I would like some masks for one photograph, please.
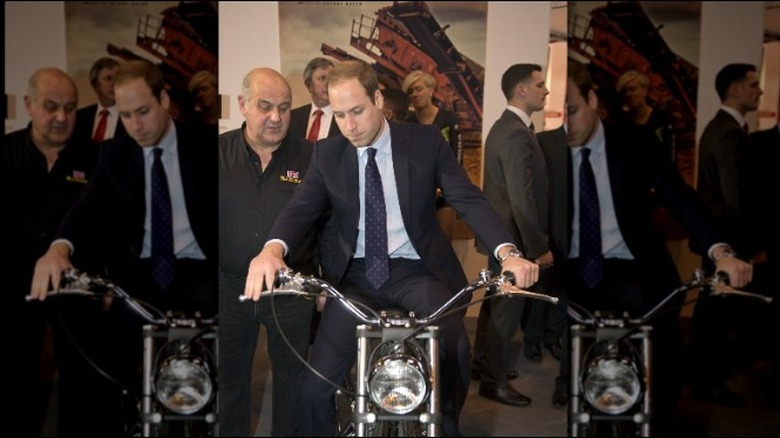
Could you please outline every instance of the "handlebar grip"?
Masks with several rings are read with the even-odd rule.
[[[511,271],[505,271],[501,273],[509,283],[514,286],[516,285],[516,279],[514,275]]]

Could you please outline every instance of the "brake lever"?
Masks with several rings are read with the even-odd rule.
[[[711,285],[712,289],[711,295],[717,296],[736,295],[760,300],[766,303],[771,303],[774,298],[767,296],[761,294],[743,291],[736,289],[725,283],[721,282],[715,282]]]

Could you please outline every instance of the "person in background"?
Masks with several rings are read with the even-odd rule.
[[[663,148],[663,152],[673,163],[676,159],[674,145],[674,137],[671,118],[668,113],[651,105],[648,99],[648,95],[651,84],[650,80],[646,75],[635,70],[629,70],[621,75],[616,84],[616,90],[623,99],[621,119],[646,131],[648,135],[652,135]]]
[[[762,266],[766,261],[766,240],[761,236],[762,220],[757,199],[766,188],[756,187],[757,169],[752,159],[752,146],[745,117],[748,112],[757,110],[762,91],[755,65],[736,63],[724,66],[716,75],[715,88],[722,106],[705,128],[700,139],[698,160],[697,189],[702,199],[733,247],[733,254],[750,261],[757,274],[763,273]],[[753,310],[757,303],[732,300],[708,300],[697,302],[693,310],[690,342],[694,395],[714,403],[733,407],[745,405],[745,398],[729,389],[726,382],[735,365],[734,360],[741,355],[738,349],[746,345],[759,346],[764,343],[755,325],[759,320]],[[716,270],[711,260],[703,256],[702,267],[706,273],[713,274]],[[728,340],[732,334],[736,335],[741,345],[729,345]],[[693,251],[702,254],[702,248],[692,245]],[[756,351],[746,351],[752,356]]]
[[[535,64],[515,64],[508,68],[502,76],[501,87],[507,102],[506,109],[490,129],[485,144],[485,174],[484,193],[491,205],[501,216],[514,241],[521,242],[517,249],[540,266],[540,281],[529,290],[548,293],[553,257],[549,244],[548,227],[548,178],[543,154],[533,131],[532,113],[543,110],[548,93],[541,67]],[[476,339],[484,341],[484,346],[476,345],[472,368],[481,374],[480,395],[507,405],[528,406],[532,400],[509,385],[507,375],[514,367],[511,341],[521,321],[525,305],[530,300],[522,297],[499,297],[481,305],[479,318],[484,324],[478,326],[485,334],[477,334]],[[525,349],[535,348],[541,361],[541,339],[533,340],[526,336]],[[493,272],[498,272],[500,265],[490,257],[488,267]],[[476,356],[483,349],[484,357]]]
[[[414,111],[409,114],[406,122],[427,125],[433,125],[439,128],[446,141],[450,146],[458,163],[462,165],[463,154],[457,116],[454,112],[441,108],[433,103],[433,97],[437,87],[437,83],[435,77],[421,70],[415,70],[408,74],[403,81],[402,88],[409,96]],[[443,196],[437,196],[437,217],[441,226],[449,240],[453,240],[457,216],[453,208],[445,203]]]
[[[277,271],[285,266],[285,257],[296,251],[306,233],[328,208],[332,208],[335,226],[326,230],[335,244],[330,258],[323,260],[324,279],[350,300],[355,300],[375,309],[388,306],[399,307],[420,315],[429,315],[468,283],[453,249],[438,225],[435,214],[435,190],[440,186],[447,199],[465,219],[484,247],[493,248],[491,255],[502,261],[502,269],[514,273],[518,287],[528,287],[538,280],[538,265],[522,257],[501,219],[490,206],[479,188],[473,185],[455,159],[439,130],[429,126],[390,122],[382,115],[383,99],[376,74],[369,64],[357,60],[341,62],[329,73],[327,87],[336,120],[343,135],[325,140],[315,146],[311,164],[297,193],[276,219],[263,249],[250,263],[244,296],[257,301],[263,289],[272,285]],[[464,403],[469,381],[469,342],[460,312],[442,319],[440,326],[443,433],[449,436],[459,436],[458,418]],[[354,338],[357,321],[339,303],[329,302],[325,307],[310,357],[310,365],[332,382],[342,381],[354,361],[356,344],[346,341]],[[313,373],[304,374],[299,401],[299,435],[332,435],[335,430],[334,388]],[[373,187],[372,196],[365,196],[364,189]]]
[[[79,141],[86,140],[91,140],[98,143],[117,137],[128,136],[124,126],[119,120],[119,115],[116,107],[114,93],[114,78],[120,65],[118,61],[109,57],[102,57],[95,61],[89,72],[90,83],[97,97],[97,103],[78,110],[76,116],[76,126],[74,135]]]
[[[332,70],[334,65],[331,60],[321,57],[316,57],[309,61],[303,72],[304,82],[311,96],[312,103],[293,109],[291,115],[290,132],[304,138],[313,143],[325,138],[339,135],[338,126],[334,121],[326,86],[327,75]]]
[[[251,370],[261,324],[266,328],[268,349],[273,377],[271,435],[276,436],[297,436],[296,397],[304,366],[304,362],[295,355],[305,358],[310,336],[310,326],[301,322],[311,320],[315,303],[292,296],[268,298],[255,302],[240,302],[238,297],[243,293],[249,262],[262,248],[274,220],[305,179],[314,145],[288,131],[292,98],[290,86],[281,74],[269,68],[257,68],[245,75],[239,100],[239,107],[246,120],[241,128],[220,134],[219,141],[219,263],[220,329],[219,333],[220,433],[225,436],[253,436],[252,419]],[[288,262],[293,269],[306,275],[317,274],[317,233],[311,232],[289,257]],[[291,343],[293,350],[286,343],[283,336]]]
[[[201,123],[208,126],[215,127],[218,125],[221,115],[218,88],[218,79],[216,74],[207,70],[200,70],[193,75],[190,80],[188,86],[189,92],[193,95],[195,106],[193,110],[193,123]]]
[[[380,91],[383,93],[384,102],[383,115],[389,120],[399,122],[403,122],[407,120],[409,112],[410,100],[408,94],[398,89],[387,88]]]

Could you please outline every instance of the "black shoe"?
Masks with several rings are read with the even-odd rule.
[[[557,343],[546,344],[545,347],[549,350],[551,354],[556,360],[560,360],[561,358],[562,352],[562,348],[561,344],[556,342]]]
[[[746,403],[746,398],[732,391],[723,384],[717,384],[698,388],[694,392],[694,396],[699,399],[708,401],[712,403],[728,407],[743,407]]]
[[[566,385],[556,385],[555,389],[552,396],[552,404],[554,408],[561,409],[565,408],[568,404],[569,397],[568,392]]]
[[[480,386],[479,393],[480,396],[493,400],[506,405],[522,407],[530,405],[531,399],[508,386],[505,388],[492,388]]]
[[[541,348],[540,344],[536,343],[525,343],[524,352],[525,356],[530,360],[537,363],[540,362],[542,358],[541,353]]]
[[[471,375],[471,380],[476,381],[480,381],[481,379],[481,371],[477,369],[472,368]],[[515,379],[520,376],[518,371],[514,369],[507,373],[507,380],[510,381]]]

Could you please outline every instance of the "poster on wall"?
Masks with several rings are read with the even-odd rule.
[[[66,51],[68,71],[75,81],[79,91],[79,106],[83,107],[96,103],[96,96],[90,84],[89,71],[95,61],[103,57],[113,58],[120,62],[137,59],[145,59],[156,63],[163,73],[172,103],[172,113],[177,120],[188,121],[196,120],[203,113],[195,88],[190,86],[190,81],[197,72],[205,71],[217,75],[218,62],[217,49],[218,45],[217,2],[65,2],[66,32]],[[212,76],[214,80],[214,102],[218,105],[216,93],[216,77]]]
[[[568,31],[569,57],[587,64],[599,91],[601,118],[646,126],[667,148],[670,156],[688,183],[693,184],[695,160],[695,138],[701,6],[700,2],[575,2],[569,5]]]
[[[434,76],[437,83],[432,102],[439,107],[456,113],[463,143],[463,165],[474,182],[480,182],[480,166],[487,2],[279,2],[279,18],[282,72],[293,89],[293,108],[311,103],[311,96],[304,84],[303,73],[306,64],[315,57],[325,57],[335,62],[353,59],[360,59],[372,65],[380,81],[380,87],[400,89],[406,76],[413,71],[422,70]]]

